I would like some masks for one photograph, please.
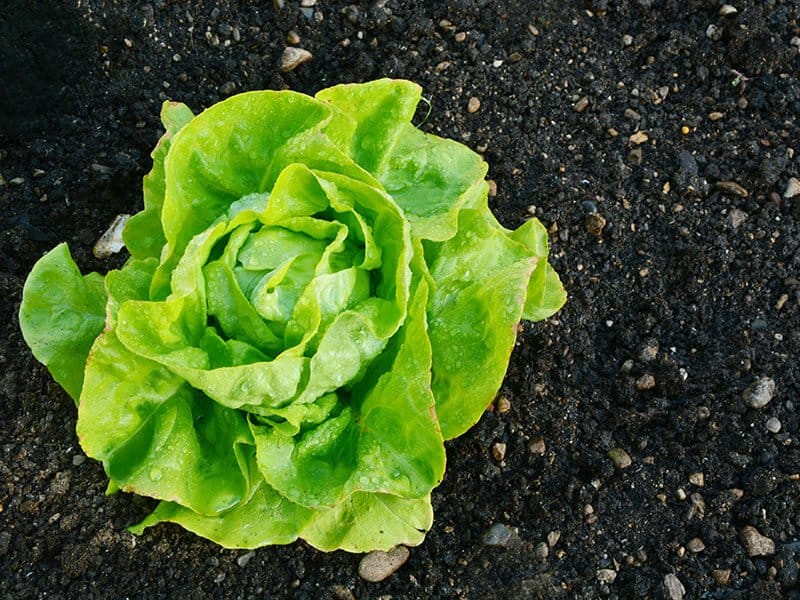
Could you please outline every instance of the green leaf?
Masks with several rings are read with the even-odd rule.
[[[549,252],[547,232],[543,225],[536,219],[531,219],[510,235],[514,240],[524,244],[539,260],[529,282],[522,318],[533,321],[541,321],[553,315],[565,304],[567,296],[559,277],[553,268],[548,264],[547,259]]]
[[[94,344],[86,368],[86,380],[79,407],[77,431],[82,447],[88,456],[102,461],[107,474],[124,490],[180,503],[199,513],[211,515],[232,507],[248,496],[250,484],[249,460],[253,453],[252,438],[243,415],[213,402],[186,385],[184,381],[162,366],[132,353],[123,346],[112,332],[105,332]]]
[[[35,264],[25,283],[19,314],[19,320],[24,339],[37,359],[47,366],[54,379],[63,387],[76,403],[80,397],[84,376],[84,368],[91,345],[104,328],[106,300],[102,276],[95,273],[83,276],[74,262],[66,244],[61,243],[48,253]]]
[[[291,503],[268,486],[262,479],[254,485],[254,492],[248,500],[225,512],[215,515],[207,515],[199,514],[174,502],[161,502],[154,511],[138,524],[128,528],[133,534],[140,534],[147,528],[162,522],[173,522],[226,548],[251,549],[274,544],[287,544],[296,540],[302,528],[313,516],[312,511]]]
[[[317,511],[312,519],[302,532],[302,537],[315,548],[327,552],[339,549],[351,552],[366,552],[374,550],[387,550],[396,545],[416,546],[422,542],[433,521],[433,512],[429,496],[407,499],[389,495],[357,492],[338,505],[330,509]]]
[[[369,492],[416,498],[425,496],[442,480],[445,458],[442,437],[434,412],[434,400],[430,385],[431,349],[426,336],[425,308],[427,295],[427,286],[423,280],[418,286],[407,322],[363,381],[352,389],[348,406],[316,427],[305,430],[295,437],[281,431],[251,423],[256,442],[259,467],[268,483],[293,502],[313,508],[334,507],[356,492]]]
[[[433,351],[433,388],[436,399],[436,408],[445,440],[459,436],[476,422],[501,385],[516,336],[516,327],[521,317],[527,287],[535,259],[525,246],[511,239],[494,221],[475,209],[463,209],[459,216],[459,233],[449,241],[439,244],[430,244],[426,253],[436,288],[428,311],[430,322],[429,332]]]
[[[123,241],[134,258],[159,258],[162,246],[166,241],[160,219],[165,193],[165,174],[164,163],[170,148],[172,137],[195,117],[192,112],[185,104],[165,101],[162,107],[161,119],[166,131],[151,154],[153,161],[152,170],[143,178],[144,210],[129,219],[123,231]]]

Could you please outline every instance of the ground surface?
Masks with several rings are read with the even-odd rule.
[[[0,368],[0,588],[4,597],[289,597],[293,598],[444,597],[681,597],[673,573],[690,598],[797,598],[800,551],[800,308],[800,198],[783,198],[790,177],[800,177],[800,24],[798,0],[732,1],[739,13],[721,17],[716,0],[517,0],[383,1],[357,7],[320,0],[315,8],[240,1],[126,1],[34,2],[10,0],[0,17]],[[502,223],[517,227],[532,211],[552,230],[553,260],[571,295],[557,319],[523,329],[502,391],[511,411],[488,413],[471,432],[448,446],[447,478],[434,494],[436,521],[425,542],[393,577],[377,585],[357,577],[358,555],[320,553],[303,544],[258,550],[249,560],[166,524],[135,538],[124,529],[147,512],[150,502],[125,495],[105,497],[101,465],[82,457],[74,432],[75,407],[24,347],[16,317],[24,276],[42,253],[66,239],[82,269],[106,271],[123,259],[96,260],[90,248],[116,214],[138,210],[150,150],[160,134],[157,112],[164,98],[178,99],[199,110],[237,91],[286,87],[310,93],[334,83],[366,80],[383,76],[406,77],[422,84],[433,107],[423,129],[461,140],[485,154],[498,191],[491,201]],[[278,66],[290,29],[315,59],[284,75]],[[765,408],[751,409],[742,394],[759,376],[775,379],[775,396]],[[742,531],[749,525],[775,542],[774,555],[749,557]],[[485,545],[483,535],[496,523],[519,529],[506,548]],[[617,469],[607,453],[622,447],[633,463]],[[508,445],[502,464],[491,453],[497,441]],[[478,112],[466,111],[471,96],[481,100]],[[770,417],[781,422],[777,434],[766,428]]]

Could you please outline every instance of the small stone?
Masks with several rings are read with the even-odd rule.
[[[528,27],[529,32],[533,35],[536,36],[540,35],[540,33],[539,29],[532,24],[529,24]]]
[[[515,538],[516,534],[512,529],[501,523],[495,523],[483,536],[483,544],[491,546],[499,546],[503,547],[508,546],[511,541]]]
[[[509,412],[511,408],[511,402],[504,396],[500,396],[496,402],[496,409],[498,413],[503,414]]]
[[[689,479],[690,483],[698,487],[704,487],[704,472],[697,472],[690,474]]]
[[[701,552],[705,549],[705,545],[703,541],[699,538],[695,537],[689,541],[686,545],[686,547],[689,551],[693,553],[697,553]]]
[[[290,30],[287,34],[287,42],[292,45],[296,45],[300,43],[301,39],[298,33],[294,30]]]
[[[627,159],[629,163],[635,166],[640,166],[643,162],[643,153],[641,147],[634,147],[629,151]]]
[[[686,491],[679,487],[676,491],[676,498],[680,501],[684,501],[687,497]]]
[[[548,545],[544,542],[540,542],[535,546],[534,553],[536,558],[543,561],[547,558],[549,553],[549,549]]]
[[[656,383],[654,376],[650,374],[644,374],[635,381],[635,386],[638,391],[643,391],[651,389],[655,387]]]
[[[480,100],[476,97],[470,97],[467,106],[467,110],[469,113],[473,113],[477,112],[480,108],[481,104]]]
[[[662,582],[662,590],[666,599],[671,600],[682,600],[685,593],[685,588],[681,582],[675,574],[670,573],[665,576]]]
[[[649,135],[644,131],[639,130],[629,137],[629,141],[634,144],[640,145],[648,141]]]
[[[555,546],[558,542],[561,536],[561,531],[555,530],[548,533],[547,538],[547,543],[551,548]]]
[[[741,533],[741,537],[745,547],[750,557],[761,556],[768,556],[774,554],[775,550],[775,544],[773,540],[763,535],[754,527],[748,525],[743,528]]]
[[[386,552],[382,551],[374,551],[369,553],[361,560],[358,570],[359,576],[366,581],[371,582],[379,582],[384,580],[394,573],[408,560],[410,553],[407,547],[399,545]]]
[[[243,568],[247,566],[250,561],[255,555],[255,551],[251,551],[237,557],[236,561],[239,567]]]
[[[357,600],[352,592],[347,586],[340,584],[336,584],[331,587],[331,590],[338,600]]]
[[[737,14],[738,10],[733,6],[728,4],[725,4],[720,7],[718,14],[721,16],[731,16]]]
[[[685,136],[690,134],[690,129],[689,127],[684,125],[684,126],[681,127],[681,134]]]
[[[77,454],[73,456],[72,461],[73,466],[79,466],[83,464],[87,458],[83,455],[81,454]]]
[[[725,193],[745,198],[749,197],[749,192],[738,183],[731,181],[718,181],[714,184],[716,189]]]
[[[535,437],[530,441],[529,445],[529,449],[535,454],[540,455],[544,455],[546,452],[546,443],[543,437]]]
[[[721,112],[714,111],[714,112],[709,113],[708,118],[712,121],[717,121],[723,118],[724,114]]]
[[[489,187],[489,196],[494,198],[497,194],[497,185],[496,181],[492,179],[487,179],[487,183]]]
[[[761,409],[768,405],[771,401],[774,395],[776,387],[774,380],[770,377],[761,377],[744,391],[744,398],[750,407],[756,409]]]
[[[739,228],[749,217],[749,214],[742,210],[737,208],[732,208],[728,214],[727,221],[729,226],[735,230]]]
[[[228,81],[220,86],[218,89],[219,93],[225,96],[232,94],[235,90],[236,86],[234,82]]]
[[[609,450],[607,454],[617,469],[622,470],[629,468],[632,464],[632,460],[629,454],[622,448],[617,447]]]
[[[628,119],[634,121],[641,120],[641,116],[638,112],[631,108],[626,108],[624,112],[624,116]]]
[[[789,299],[789,298],[788,294],[784,293],[778,298],[778,299],[775,305],[776,310],[781,310],[786,303]]]
[[[612,569],[605,568],[603,569],[598,569],[596,572],[596,579],[602,583],[609,584],[614,582],[617,576],[617,572]]]
[[[730,579],[731,571],[730,569],[716,569],[712,571],[712,577],[716,583],[723,586],[728,585]]]
[[[295,69],[300,65],[311,60],[313,56],[310,52],[305,49],[289,46],[284,49],[281,58],[280,67],[282,72],[289,72]]]
[[[301,0],[300,6],[306,8],[311,8],[315,6],[317,2],[315,1],[317,0]]]
[[[497,462],[502,462],[505,457],[507,446],[504,442],[496,442],[492,447],[492,453],[494,457]]]
[[[622,38],[623,45],[628,46],[632,45],[633,41],[633,37],[629,34],[625,34]]]
[[[641,350],[639,354],[639,359],[644,362],[649,362],[654,360],[657,356],[659,349],[659,345],[657,340],[648,340]]]
[[[456,42],[460,43],[466,40],[467,34],[464,32],[459,32],[455,34],[454,38]]]
[[[717,25],[712,23],[707,27],[706,32],[706,36],[713,41],[719,41],[722,37],[724,29]]]
[[[780,432],[782,425],[779,419],[775,417],[772,417],[767,420],[765,425],[767,430],[771,433],[776,434]]]
[[[800,180],[792,176],[788,181],[786,189],[783,195],[785,199],[786,198],[792,198],[800,196]]]
[[[600,214],[595,212],[595,213],[586,214],[585,221],[586,230],[592,235],[599,237],[601,236],[606,225],[606,219]]]
[[[589,104],[589,98],[584,96],[574,104],[572,108],[576,112],[581,113],[585,111]]]

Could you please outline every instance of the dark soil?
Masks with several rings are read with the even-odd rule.
[[[797,598],[800,551],[800,198],[783,198],[789,177],[800,177],[800,2],[796,0],[730,0],[739,13],[720,17],[717,0],[451,0],[442,3],[387,0],[360,5],[322,0],[313,8],[253,1],[83,0],[76,2],[7,0],[0,15],[0,259],[0,397],[0,594],[6,597],[238,597],[344,598],[395,597],[538,598],[661,597],[665,575],[675,574],[690,598]],[[167,97],[201,109],[237,91],[285,87],[309,93],[335,83],[367,80],[383,76],[405,77],[421,83],[433,107],[423,129],[463,141],[485,154],[498,189],[492,204],[503,224],[516,227],[533,212],[552,230],[553,261],[571,295],[558,317],[523,329],[502,392],[512,408],[488,413],[472,431],[449,445],[446,480],[434,493],[436,520],[426,540],[394,576],[376,585],[358,579],[358,555],[318,552],[302,543],[261,549],[242,567],[241,552],[225,551],[172,525],[159,526],[136,538],[124,528],[146,514],[151,502],[123,494],[105,498],[102,467],[82,455],[74,433],[76,408],[24,346],[16,316],[25,274],[44,252],[65,239],[83,270],[107,271],[125,258],[97,261],[90,248],[115,216],[141,207],[141,177],[149,168],[149,152],[160,134],[159,107]],[[278,65],[290,29],[315,59],[284,75]],[[742,394],[759,377],[773,377],[777,391],[767,407],[752,410]],[[775,542],[774,555],[749,557],[741,532],[748,524]],[[497,522],[519,530],[507,547],[487,546],[482,536]],[[607,454],[622,447],[633,463],[617,469]],[[491,451],[496,441],[508,444],[505,459],[498,464]],[[650,137],[639,146],[628,140],[639,129]],[[465,109],[472,95],[482,103],[475,114]],[[765,427],[772,416],[781,422],[778,434]],[[736,182],[744,191],[717,184]]]

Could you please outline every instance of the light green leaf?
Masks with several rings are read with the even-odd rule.
[[[249,494],[250,480],[249,461],[253,451],[251,435],[243,416],[208,399],[186,385],[184,381],[162,366],[132,353],[123,346],[112,332],[105,332],[94,344],[86,367],[86,382],[79,407],[77,431],[82,447],[88,456],[102,461],[109,476],[124,490],[180,503],[202,514],[216,514],[235,505]]]
[[[254,485],[254,492],[249,499],[227,511],[216,515],[207,515],[199,514],[174,502],[161,502],[154,511],[141,522],[129,528],[132,533],[140,534],[147,528],[162,522],[173,522],[226,548],[251,549],[268,545],[287,544],[296,540],[300,531],[313,516],[312,511],[291,503],[268,486],[262,479]]]
[[[416,546],[422,542],[433,521],[433,512],[429,496],[409,499],[389,495],[357,492],[333,508],[316,512],[301,534],[306,541],[317,549],[328,552],[339,549],[351,552],[368,552],[374,550],[387,550],[396,545]]]
[[[37,359],[47,366],[54,379],[63,387],[76,403],[80,397],[84,376],[84,368],[91,345],[103,329],[105,321],[105,304],[106,300],[102,276],[95,273],[83,276],[74,262],[66,244],[62,243],[49,252],[35,264],[24,285],[19,320],[24,339]]]

